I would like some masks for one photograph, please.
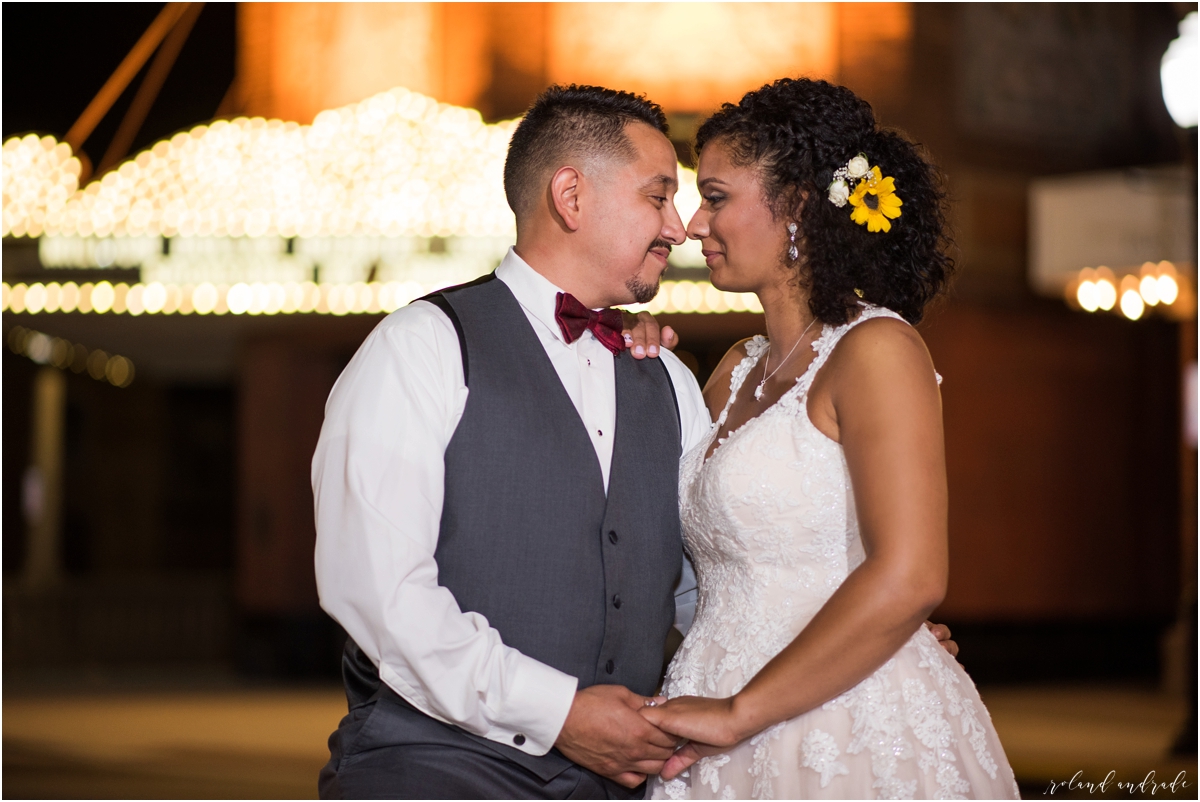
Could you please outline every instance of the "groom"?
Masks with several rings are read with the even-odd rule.
[[[319,778],[322,797],[640,798],[644,776],[657,773],[677,743],[638,713],[657,687],[682,559],[677,503],[678,461],[708,431],[709,417],[694,377],[671,353],[641,361],[624,352],[619,314],[598,309],[652,299],[671,250],[686,234],[672,201],[677,187],[676,157],[661,108],[640,97],[600,87],[552,87],[535,102],[513,135],[505,167],[505,191],[517,221],[517,241],[494,274],[410,305],[385,319],[365,341],[334,387],[313,464],[317,533],[316,568],[321,604],[350,634],[343,666],[350,711],[330,739],[331,759]]]

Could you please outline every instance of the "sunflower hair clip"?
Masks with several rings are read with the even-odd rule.
[[[848,203],[854,208],[851,214],[852,221],[860,225],[866,225],[869,232],[890,232],[892,219],[898,218],[901,214],[902,200],[896,195],[894,178],[883,176],[878,166],[870,166],[865,154],[860,153],[834,172],[833,179],[828,188],[828,200],[840,209]]]

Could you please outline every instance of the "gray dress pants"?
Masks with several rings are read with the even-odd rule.
[[[575,764],[555,751],[539,758],[468,733],[424,715],[387,690],[376,699],[351,709],[329,740],[331,759],[319,775],[319,791],[321,799],[642,799],[646,785],[630,790]]]

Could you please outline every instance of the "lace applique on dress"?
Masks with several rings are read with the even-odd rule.
[[[728,755],[718,755],[700,759],[696,764],[699,775],[699,779],[702,784],[709,785],[714,793],[718,791],[720,784],[719,769],[732,759]]]
[[[705,460],[738,393],[767,350],[765,337],[746,342],[746,357],[732,370],[729,401],[706,439],[682,458],[680,473],[680,513],[686,548],[696,568],[699,588],[695,621],[668,669],[663,690],[666,696],[697,695],[722,699],[737,693],[799,633],[865,557],[854,509],[854,494],[842,448],[814,427],[807,415],[807,395],[814,379],[847,331],[865,320],[881,316],[900,317],[887,310],[865,305],[858,319],[843,326],[826,327],[815,341],[813,363],[780,400],[725,437]],[[985,798],[1013,797],[1013,777],[986,712],[965,672],[923,627],[887,662],[862,682],[820,707],[772,727],[720,755],[705,758],[672,781],[651,781],[653,798],[902,798],[968,795]]]
[[[915,638],[915,644],[921,656],[919,667],[928,669],[946,702],[949,715],[960,717],[961,734],[966,736],[975,753],[977,760],[992,779],[996,779],[998,767],[988,748],[988,731],[979,721],[975,713],[974,701],[959,692],[960,679],[943,660],[941,647],[930,638]]]
[[[956,757],[951,748],[954,738],[949,722],[943,717],[941,699],[918,679],[906,679],[902,687],[902,693],[908,713],[908,723],[917,739],[926,749],[921,751],[918,763],[919,768],[933,771],[939,788],[938,799],[962,799],[961,794],[970,790],[970,785],[961,778],[955,765]]]
[[[753,759],[749,772],[754,779],[751,794],[751,799],[762,800],[776,799],[772,780],[780,775],[780,768],[772,753],[772,743],[786,724],[778,724],[749,739],[749,744],[753,749]]]
[[[897,777],[900,761],[914,758],[912,743],[907,739],[908,730],[901,703],[901,693],[892,686],[890,675],[895,667],[895,657],[886,663],[873,675],[839,697],[823,706],[824,710],[835,710],[840,706],[849,711],[853,721],[851,732],[853,736],[847,747],[848,754],[869,753],[871,771],[875,778],[872,787],[879,790],[879,798],[894,799],[912,799],[916,790],[916,781],[905,781]]]
[[[833,736],[819,729],[815,729],[808,734],[801,743],[801,766],[815,770],[819,774],[822,788],[828,787],[830,780],[836,775],[849,773],[847,767],[836,759],[842,754]]]

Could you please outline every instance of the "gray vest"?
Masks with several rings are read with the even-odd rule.
[[[508,646],[579,679],[579,687],[618,683],[647,696],[655,690],[662,668],[663,646],[674,617],[673,589],[682,562],[677,493],[680,435],[674,391],[661,360],[635,360],[625,352],[614,357],[617,409],[614,442],[607,498],[595,450],[583,423],[521,307],[504,283],[492,277],[440,293],[460,327],[469,395],[462,418],[445,453],[445,497],[436,557],[440,583],[451,591],[463,610],[483,614]]]
[[[595,684],[621,684],[644,696],[654,692],[661,672],[665,640],[674,618],[673,590],[683,561],[676,487],[681,446],[678,409],[673,387],[661,359],[634,360],[627,352],[613,357],[616,383],[616,430],[602,435],[615,438],[607,497],[597,456],[585,427],[521,307],[505,284],[492,274],[472,283],[444,290],[425,299],[439,306],[456,326],[469,393],[463,416],[445,452],[445,495],[436,557],[440,583],[451,591],[462,610],[482,613],[507,645],[579,679],[580,689]],[[443,724],[415,710],[380,681],[375,666],[350,639],[342,662],[350,713],[331,739],[331,746],[344,734],[359,752],[412,744],[436,745],[506,758],[547,782],[574,765],[554,749],[540,758]],[[354,710],[378,702],[359,732]],[[631,793],[605,780],[611,799]],[[342,760],[340,745],[329,762],[334,776]],[[404,761],[402,747],[394,759]]]

